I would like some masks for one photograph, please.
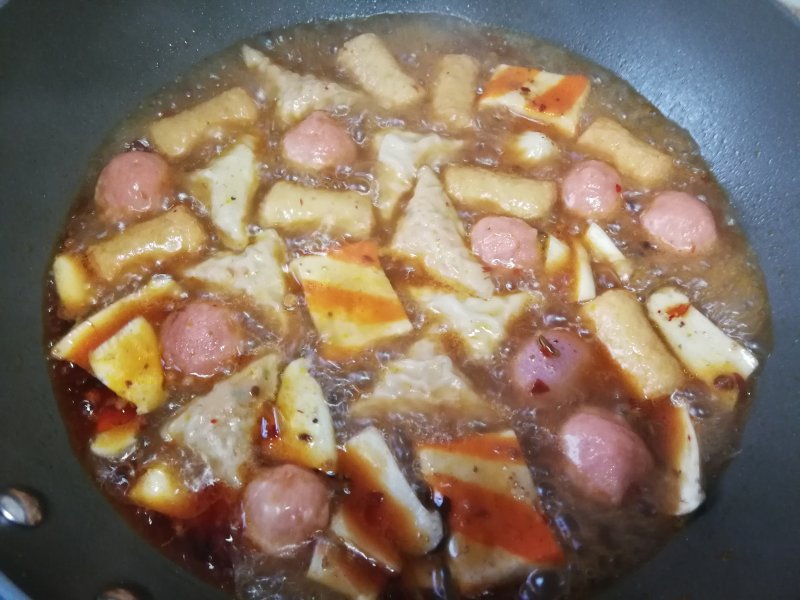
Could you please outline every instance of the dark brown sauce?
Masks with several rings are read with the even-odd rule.
[[[763,361],[769,347],[769,308],[761,273],[741,231],[727,221],[731,217],[725,194],[709,172],[690,137],[617,78],[602,69],[549,44],[534,39],[437,17],[381,17],[368,20],[302,26],[262,36],[251,42],[286,67],[341,81],[333,60],[340,43],[366,30],[378,33],[401,60],[402,66],[421,82],[429,83],[439,54],[462,51],[479,58],[483,82],[490,68],[500,62],[588,76],[593,85],[580,127],[599,115],[620,119],[633,133],[675,156],[679,168],[670,186],[706,198],[721,228],[718,246],[705,258],[691,261],[655,251],[635,221],[646,198],[631,182],[622,181],[626,207],[606,228],[636,268],[628,286],[642,298],[666,282],[686,288],[694,303],[727,332],[754,349]],[[522,341],[543,327],[560,326],[586,333],[573,305],[564,302],[574,282],[565,274],[509,283],[510,289],[533,289],[545,294],[545,305],[513,322],[507,339],[489,364],[474,363],[453,336],[445,336],[445,348],[455,363],[486,398],[501,407],[504,427],[513,426],[531,470],[548,524],[561,546],[545,543],[535,548],[514,545],[523,537],[496,535],[518,522],[537,532],[543,524],[488,492],[465,488],[463,483],[441,480],[440,485],[471,499],[472,506],[503,506],[503,523],[478,521],[473,512],[450,509],[451,526],[531,555],[541,551],[554,560],[560,547],[570,566],[563,572],[576,596],[648,558],[684,520],[660,515],[655,509],[661,488],[658,482],[647,483],[636,498],[615,509],[598,507],[575,490],[565,475],[554,432],[579,404],[608,407],[626,418],[653,448],[669,455],[669,439],[657,430],[670,425],[633,404],[622,379],[602,351],[574,394],[546,402],[548,389],[522,399],[509,385],[508,361]],[[309,555],[301,553],[294,562],[260,560],[241,538],[238,492],[216,485],[198,496],[197,516],[176,520],[132,505],[126,499],[127,490],[160,444],[158,431],[164,420],[197,394],[207,391],[219,378],[192,382],[168,381],[174,388],[165,410],[142,417],[143,438],[149,445],[121,462],[94,458],[87,447],[96,429],[96,408],[90,400],[100,384],[78,366],[51,361],[49,366],[58,403],[76,453],[121,513],[153,544],[192,571],[221,586],[240,591],[265,579],[284,597],[327,593],[303,579]],[[79,250],[113,233],[99,223],[91,204],[96,174],[111,155],[146,137],[146,126],[156,118],[178,112],[237,84],[254,94],[258,85],[240,62],[238,43],[146,102],[115,132],[88,167],[86,184],[78,196],[58,247]],[[289,281],[298,302],[290,313],[291,331],[283,340],[253,320],[250,328],[252,347],[276,347],[287,358],[307,354],[315,358],[315,374],[328,397],[340,443],[361,427],[347,416],[347,405],[371,386],[380,364],[405,352],[407,339],[348,360],[330,361],[319,358],[317,341],[297,282]],[[362,150],[351,170],[314,177],[293,172],[280,155],[278,144],[284,130],[273,119],[261,117],[256,128],[265,142],[258,157],[266,166],[257,198],[281,178],[336,189],[367,190],[373,184],[368,149],[373,134],[397,116],[379,113],[373,116],[352,115],[346,120]],[[479,113],[475,131],[465,134],[466,161],[534,178],[559,180],[576,156],[573,141],[557,138],[564,152],[553,164],[528,168],[517,164],[503,150],[509,133],[532,130],[553,135],[552,127],[492,111]],[[707,388],[695,381],[679,391],[693,411],[708,487],[737,450],[753,392],[752,377],[734,412],[721,411]],[[363,467],[345,454],[336,497],[358,529],[399,556],[391,539],[415,534],[389,498],[376,496]],[[422,498],[427,490],[419,484],[410,444],[448,442],[462,431],[455,425],[427,427],[412,416],[404,420],[380,420],[402,467]],[[433,282],[419,269],[381,257],[380,261],[415,325],[424,320],[402,290],[410,284]],[[72,324],[59,318],[52,280],[45,286],[45,351],[68,331]],[[218,140],[205,144],[179,165],[186,173],[212,159],[239,132],[231,130]],[[537,229],[566,236],[584,223],[557,206]],[[147,280],[139,275],[115,284],[97,283],[99,307],[140,287]],[[324,251],[333,241],[313,236],[287,240],[292,255]],[[569,79],[555,97],[538,101],[554,112],[578,91],[578,80]],[[424,113],[411,110],[401,113],[402,127],[415,131],[431,129]],[[193,458],[172,448],[170,459],[196,469]],[[190,298],[220,295],[185,283]],[[517,584],[491,592],[488,597],[515,597]],[[112,327],[92,335],[92,348],[114,332]],[[502,460],[522,460],[514,449],[502,447]],[[487,448],[463,446],[464,453],[485,456]],[[153,323],[161,322],[166,308],[154,306]],[[467,230],[479,215],[461,212]],[[246,312],[252,308],[238,298],[225,298]],[[266,419],[266,439],[279,435]],[[176,262],[166,272],[177,275],[185,265]],[[383,247],[390,236],[384,230],[375,239]],[[207,254],[221,247],[214,238]],[[172,202],[193,203],[181,195]],[[271,574],[282,573],[282,585]],[[264,461],[274,460],[267,448]]]

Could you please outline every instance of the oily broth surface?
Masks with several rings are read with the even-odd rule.
[[[767,344],[769,309],[761,274],[722,192],[688,134],[661,115],[625,83],[599,67],[551,45],[529,37],[475,26],[451,18],[403,16],[294,27],[249,41],[286,68],[344,82],[335,65],[335,52],[344,41],[368,30],[381,36],[407,72],[426,86],[432,78],[437,58],[444,53],[468,53],[480,61],[482,82],[499,62],[538,67],[555,72],[584,74],[592,78],[592,90],[582,117],[581,128],[600,115],[616,118],[635,135],[672,154],[679,167],[666,188],[684,190],[706,199],[716,217],[720,235],[713,252],[700,259],[672,257],[649,246],[635,219],[646,197],[624,186],[626,207],[607,227],[622,251],[634,260],[635,271],[628,286],[642,298],[661,285],[673,283],[690,290],[693,302],[729,333],[765,357]],[[508,383],[508,362],[521,341],[541,326],[566,326],[589,338],[573,304],[561,302],[556,289],[533,282],[527,285],[545,295],[544,306],[513,323],[500,350],[488,366],[471,363],[456,344],[448,344],[449,354],[483,395],[505,406],[500,421],[514,428],[523,447],[544,508],[565,548],[569,564],[563,575],[565,589],[579,595],[596,582],[620,574],[653,553],[682,520],[657,514],[655,508],[662,483],[654,477],[639,497],[618,508],[606,508],[584,498],[568,482],[557,450],[556,433],[563,420],[581,403],[604,406],[627,416],[633,427],[646,436],[647,422],[634,410],[617,370],[600,360],[584,391],[555,404],[520,407]],[[157,429],[194,395],[207,391],[214,382],[202,381],[171,395],[167,405],[149,418],[139,450],[127,460],[111,462],[94,458],[87,449],[91,433],[84,396],[97,383],[87,374],[65,363],[51,363],[54,386],[75,447],[104,490],[145,536],[197,573],[236,590],[244,599],[336,596],[304,578],[310,548],[291,560],[262,558],[241,539],[238,498],[225,492],[211,509],[196,519],[181,523],[124,502],[125,492],[141,466],[162,449]],[[257,79],[242,65],[238,44],[195,68],[172,87],[147,100],[117,129],[89,167],[85,186],[71,213],[60,248],[80,249],[113,233],[98,223],[92,208],[93,187],[100,167],[126,144],[146,136],[146,127],[155,119],[178,112],[238,84],[259,100]],[[323,360],[316,354],[316,337],[297,285],[289,337],[282,339],[253,319],[247,323],[251,346],[277,348],[287,360],[305,354],[312,358],[313,371],[328,398],[340,444],[365,423],[348,417],[347,404],[370,387],[380,364],[405,352],[409,340],[384,343],[378,350],[342,363]],[[379,109],[345,118],[361,149],[354,167],[326,176],[298,175],[286,166],[278,149],[283,130],[264,110],[255,129],[266,141],[258,157],[263,164],[258,199],[275,181],[287,179],[310,185],[368,193],[373,183],[369,148],[375,132],[391,125],[418,132],[434,129],[420,106],[391,114]],[[522,168],[511,165],[502,150],[508,133],[541,126],[494,111],[478,112],[477,127],[465,133],[467,162],[558,182],[576,156],[571,142],[556,138],[563,151],[560,161],[543,167]],[[701,385],[689,385],[683,392],[693,410],[707,480],[713,480],[723,464],[737,451],[739,433],[749,405],[749,394],[730,415],[718,410]],[[418,414],[378,422],[420,497],[429,495],[415,474],[411,441],[448,438],[460,433],[445,415],[429,424]],[[174,448],[170,457],[198,490],[210,475],[189,453]],[[46,325],[49,344],[60,338],[72,324],[58,319],[56,297],[51,283],[48,290]],[[557,207],[539,230],[577,233],[584,222]],[[228,139],[207,144],[180,163],[179,170],[187,172],[202,165],[224,148]],[[286,239],[290,255],[323,250],[330,241],[320,236]],[[136,277],[122,286],[103,290],[102,305],[126,294],[143,283]],[[383,261],[393,285],[418,275],[403,266]],[[452,591],[444,576],[431,591],[414,594],[448,597]],[[400,297],[415,325],[423,319],[401,290]],[[515,597],[520,583],[489,593],[487,597]],[[388,597],[408,596],[400,581],[389,584]],[[597,269],[598,288],[614,284],[614,277]],[[387,243],[394,225],[374,236],[381,245]],[[468,230],[479,215],[462,211],[461,216]],[[178,273],[184,265],[178,264],[160,272]],[[192,298],[205,294],[188,286]],[[495,425],[471,423],[472,430]],[[222,247],[214,239],[212,252]]]

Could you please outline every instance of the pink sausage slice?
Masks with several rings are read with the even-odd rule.
[[[267,555],[277,556],[289,554],[314,534],[327,526],[329,518],[329,491],[319,476],[306,469],[289,464],[276,467],[261,469],[247,485],[243,497],[243,510],[244,532],[248,539]]]
[[[609,217],[621,207],[622,202],[621,193],[622,189],[619,175],[613,168],[602,162],[594,160],[587,160],[574,164],[565,176],[562,185],[562,200],[569,211],[584,217]]]
[[[571,417],[561,428],[560,437],[562,451],[573,468],[570,473],[574,482],[588,495],[598,501],[613,505],[619,505],[630,488],[643,480],[653,466],[653,459],[641,438],[620,418],[607,411],[596,409],[584,409]]]
[[[209,377],[226,370],[230,368],[238,355],[244,340],[244,332],[237,313],[231,309],[216,303],[205,301],[195,301],[168,316],[160,329],[160,340],[162,351],[162,358],[165,366],[183,373],[200,377]]]
[[[673,251],[683,253],[705,252],[711,248],[717,239],[717,231],[713,215],[708,207],[701,201],[687,193],[676,191],[668,191],[657,195],[651,204],[642,213],[641,222],[646,231],[666,248]]]
[[[108,223],[127,223],[157,212],[161,209],[164,198],[169,195],[171,189],[169,164],[158,154],[136,151],[117,155],[103,168],[98,179],[95,190],[95,201],[99,216]]]
[[[352,164],[356,158],[357,146],[344,127],[325,112],[317,111],[312,113],[285,135],[282,142],[284,155],[289,161],[302,168],[314,170],[324,170]]]
[[[585,370],[592,362],[592,354],[589,345],[572,331],[559,329],[550,329],[540,331],[525,342],[517,352],[512,360],[511,369],[512,382],[523,398],[540,399],[553,399],[569,395]]]
[[[471,232],[471,245],[473,253],[487,266],[508,269],[531,269],[540,263],[540,251],[537,236],[537,230],[528,225],[525,221],[517,218],[498,216],[490,216],[483,218],[476,223]]]

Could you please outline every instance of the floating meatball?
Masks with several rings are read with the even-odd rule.
[[[540,251],[537,236],[537,230],[528,225],[525,221],[517,218],[498,216],[490,216],[483,218],[474,225],[471,234],[471,244],[473,253],[487,266],[511,270],[516,269],[531,269],[540,263]]]
[[[293,465],[287,464],[278,467],[261,469],[248,484],[243,495],[243,511],[244,531],[247,538],[266,554],[276,556],[289,554],[328,524],[330,492],[320,477],[309,470]]]
[[[171,192],[171,183],[170,168],[167,162],[157,154],[146,152],[127,152],[116,156],[104,167],[98,179],[95,191],[95,201],[98,213],[103,220],[110,223],[128,223],[158,212],[162,207],[164,198]]]
[[[562,199],[567,209],[576,214],[585,217],[607,218],[614,214],[621,206],[622,202],[621,193],[622,189],[619,175],[613,168],[602,162],[594,160],[586,160],[573,165],[567,173],[562,183]]]
[[[195,301],[172,314],[164,321],[160,333],[162,356],[165,366],[183,373],[200,377],[209,377],[229,369],[241,351],[244,340],[244,332],[238,312],[217,303],[205,301]]]
[[[324,170],[352,164],[356,158],[357,146],[345,128],[325,112],[317,110],[307,117],[284,136],[282,143],[283,153],[287,160],[299,167],[312,170]]]
[[[653,201],[644,211],[641,216],[641,224],[655,241],[669,250],[681,253],[700,253],[710,250],[717,238],[717,230],[712,212],[705,204],[690,194],[676,191],[668,191],[657,195]]]
[[[567,396],[573,391],[583,373],[592,361],[591,347],[573,331],[559,329],[541,330],[524,343],[519,349],[513,359],[512,366],[512,382],[523,398],[550,399]]]
[[[573,467],[570,471],[574,482],[588,495],[598,501],[613,505],[619,505],[630,488],[643,480],[653,467],[653,458],[641,438],[620,418],[607,411],[595,409],[584,409],[572,416],[562,427],[560,433],[561,447],[564,454]]]

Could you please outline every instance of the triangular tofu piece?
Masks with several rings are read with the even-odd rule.
[[[444,325],[444,330],[455,333],[471,358],[475,360],[486,360],[490,359],[506,335],[509,323],[521,315],[530,305],[542,303],[542,298],[527,292],[518,292],[502,296],[497,295],[487,299],[477,298],[428,287],[412,287],[409,291],[413,299],[422,306],[426,313],[434,320]]]
[[[425,134],[394,129],[390,129],[376,136],[377,162],[374,174],[378,184],[376,204],[380,217],[385,221],[390,221],[401,197],[412,189],[419,167],[423,165],[434,167],[452,160],[463,147],[463,141],[445,138],[433,133]]]
[[[112,336],[89,353],[89,361],[93,374],[105,385],[120,397],[134,404],[139,414],[150,412],[158,408],[166,401],[167,392],[164,386],[164,376],[161,361],[161,353],[158,337],[153,327],[145,318],[140,316],[133,319]]]
[[[411,346],[405,357],[393,360],[381,368],[376,386],[370,393],[363,395],[351,405],[351,415],[358,417],[374,417],[407,412],[430,414],[438,414],[444,411],[461,419],[490,418],[495,414],[492,406],[478,395],[464,375],[457,370],[452,361],[435,342],[423,338]]]
[[[467,247],[463,239],[464,229],[456,211],[445,193],[439,180],[429,167],[421,167],[419,171],[415,191],[399,221],[390,246],[391,253],[399,259],[416,261],[431,277],[453,289],[484,298],[492,297],[494,290],[494,285],[489,275]]]
[[[347,441],[340,459],[341,474],[350,481],[350,494],[346,496],[331,522],[331,531],[348,545],[391,572],[397,572],[402,569],[402,555],[424,555],[437,546],[443,535],[442,521],[438,512],[425,508],[402,472],[390,448],[377,428],[368,427]],[[376,496],[382,499],[377,505],[373,500]]]
[[[275,230],[268,229],[259,233],[252,244],[241,253],[221,252],[183,272],[185,277],[198,280],[229,294],[243,294],[254,307],[259,308],[264,316],[271,320],[282,329],[286,326],[286,315],[283,304],[284,297],[286,293],[286,278],[283,270],[287,260],[285,243]]]
[[[291,124],[303,118],[315,110],[330,110],[343,106],[350,107],[364,100],[365,96],[361,93],[350,89],[331,81],[323,80],[308,74],[302,75],[279,66],[259,51],[245,45],[242,49],[242,55],[246,66],[260,75],[262,88],[270,100],[274,98],[276,102],[276,114],[286,124]]]
[[[240,487],[242,483],[242,469],[253,460],[255,435],[258,420],[263,404],[274,398],[277,386],[280,357],[276,354],[268,354],[257,359],[230,377],[217,383],[207,394],[194,398],[180,411],[163,425],[161,432],[163,439],[188,447],[209,466],[213,477],[232,487]]]
[[[408,333],[413,329],[404,308],[383,269],[379,259],[377,245],[371,241],[345,245],[324,255],[306,255],[293,260],[290,266],[292,272],[302,285],[308,310],[320,337],[323,354],[327,357],[352,355],[374,346],[380,341]]]
[[[553,568],[564,564],[564,554],[544,515],[538,508],[535,487],[518,441],[512,430],[500,432],[474,435],[445,443],[423,444],[417,447],[419,464],[424,478],[434,491],[449,501],[448,521],[450,534],[448,545],[448,565],[461,594],[473,596],[537,568]]]
[[[330,411],[321,386],[309,371],[310,364],[307,358],[300,358],[291,362],[282,373],[280,386],[274,406],[275,430],[277,434],[276,438],[267,440],[267,451],[270,457],[278,461],[288,461],[328,473],[335,473],[337,462],[337,452],[335,432]]]
[[[213,160],[206,167],[191,172],[186,179],[191,193],[205,205],[221,239],[226,246],[234,250],[242,250],[248,245],[250,236],[247,230],[247,219],[252,211],[254,195],[260,182],[258,170],[259,164],[254,152],[255,140],[248,136]]]
[[[357,554],[348,550],[340,545],[323,538],[316,542],[310,564],[306,576],[311,580],[326,586],[352,600],[375,600],[386,582],[386,574],[379,568]]]
[[[76,325],[60,340],[52,347],[51,356],[56,359],[70,361],[90,371],[89,358],[90,353],[125,325],[137,316],[149,317],[164,312],[166,305],[183,295],[183,290],[171,277],[164,275],[156,275],[147,284],[107,306]]]

